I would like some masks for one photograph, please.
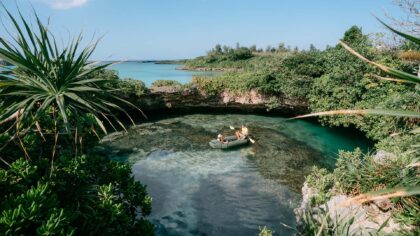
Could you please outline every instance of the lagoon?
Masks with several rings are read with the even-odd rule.
[[[349,130],[339,131],[302,120],[292,121],[285,118],[235,114],[214,115],[206,114],[193,114],[144,123],[130,129],[128,133],[104,145],[110,158],[130,163],[136,179],[148,185],[148,190],[153,200],[153,209],[149,219],[156,225],[156,236],[179,235],[258,235],[260,227],[266,226],[275,231],[275,235],[293,235],[294,231],[284,225],[295,227],[295,218],[293,209],[299,206],[301,199],[301,189],[305,177],[313,166],[332,168],[339,150],[352,150],[357,147],[368,148],[368,141],[360,135]],[[212,149],[207,143],[219,133],[232,134],[229,125],[238,126],[245,123],[256,140],[255,144],[232,150]]]
[[[115,70],[120,78],[131,78],[137,80],[142,80],[149,88],[153,82],[157,80],[174,80],[179,82],[183,84],[190,82],[194,74],[195,75],[205,75],[212,76],[220,73],[215,72],[192,71],[180,70],[176,69],[183,65],[175,64],[157,64],[153,62],[129,61],[127,62],[121,62],[110,66],[108,69]]]

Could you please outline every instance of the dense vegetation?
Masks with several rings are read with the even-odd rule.
[[[12,16],[7,10],[3,9],[13,27],[8,31],[15,32],[16,38],[8,39],[0,38],[0,58],[16,67],[0,69],[0,166],[0,235],[154,235],[154,226],[144,218],[151,212],[151,199],[147,194],[146,187],[133,179],[130,166],[109,160],[94,149],[100,137],[110,129],[126,129],[115,113],[126,114],[122,107],[136,107],[130,103],[116,96],[120,91],[141,94],[145,89],[144,83],[128,80],[120,81],[113,72],[104,71],[107,65],[96,66],[87,60],[96,47],[96,43],[81,50],[81,36],[61,47],[40,19],[35,15],[36,30],[29,27],[30,23],[21,16],[19,20]]]
[[[10,167],[0,170],[0,195],[2,199],[0,206],[2,213],[0,217],[0,235],[83,235],[87,234],[98,235],[134,234],[138,233],[153,234],[153,225],[143,218],[151,212],[151,199],[147,194],[145,186],[135,181],[131,174],[131,170],[128,165],[111,161],[105,157],[90,155],[77,157],[69,156],[61,156],[56,163],[54,172],[50,174],[50,159],[40,158],[29,162],[21,158],[12,163]]]

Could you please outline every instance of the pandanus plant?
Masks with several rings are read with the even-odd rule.
[[[128,115],[120,105],[136,107],[132,104],[112,94],[106,83],[105,79],[93,77],[95,73],[106,68],[109,64],[99,65],[88,60],[97,46],[98,40],[81,50],[82,34],[70,41],[67,46],[60,45],[35,12],[35,28],[26,20],[19,11],[19,16],[15,17],[3,6],[5,14],[14,32],[13,36],[5,26],[9,40],[2,36],[0,38],[0,59],[14,65],[12,68],[6,67],[0,68],[0,125],[4,126],[3,130],[12,134],[8,142],[19,143],[27,159],[31,159],[22,142],[22,137],[30,132],[35,132],[44,137],[44,132],[49,133],[53,143],[51,158],[53,162],[57,155],[57,145],[59,137],[71,138],[77,144],[80,140],[80,126],[82,118],[90,117],[93,121],[92,129],[96,134],[95,127],[100,127],[107,134],[106,126],[116,129],[119,125],[123,130],[125,125],[112,113],[116,111]],[[53,127],[42,127],[41,117],[47,117]],[[7,146],[7,142],[0,151]]]

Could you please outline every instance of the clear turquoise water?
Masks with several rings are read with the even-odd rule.
[[[175,80],[179,82],[184,84],[190,82],[193,75],[213,75],[218,73],[210,72],[187,71],[183,70],[175,70],[182,65],[172,64],[158,64],[152,63],[130,62],[123,62],[118,64],[110,66],[109,69],[116,70],[121,78],[130,78],[138,80],[145,82],[146,86],[150,86],[154,81],[159,80]]]
[[[174,80],[179,82],[183,84],[191,82],[193,75],[199,75],[214,76],[220,74],[220,72],[191,71],[181,70],[176,70],[183,65],[175,64],[157,64],[149,62],[148,63],[136,62],[131,61],[129,62],[122,62],[111,66],[107,69],[116,70],[120,78],[130,78],[138,80],[142,80],[146,85],[146,86],[150,87],[153,82],[157,80]],[[0,67],[0,71],[5,69]]]
[[[214,115],[194,114],[165,119],[155,122],[145,123],[131,129],[127,133],[104,145],[110,157],[131,163],[135,178],[148,185],[148,190],[153,199],[153,208],[150,218],[157,227],[156,234],[161,236],[174,235],[257,235],[260,227],[266,226],[275,231],[275,235],[293,235],[293,231],[283,225],[295,226],[295,217],[293,211],[301,202],[301,188],[305,177],[313,166],[333,166],[339,149],[352,150],[357,147],[368,149],[367,139],[348,130],[339,131],[304,121],[290,121],[284,118],[234,114]],[[239,126],[246,123],[257,143],[241,148],[227,151],[211,148],[207,143],[219,133],[233,134],[228,125]]]

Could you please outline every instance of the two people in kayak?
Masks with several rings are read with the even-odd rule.
[[[242,125],[240,130],[236,130],[235,133],[236,139],[238,140],[242,140],[248,138],[248,136],[249,132],[247,127],[243,125]],[[221,134],[218,134],[217,139],[219,142],[224,143],[228,143],[228,142],[225,137]]]

